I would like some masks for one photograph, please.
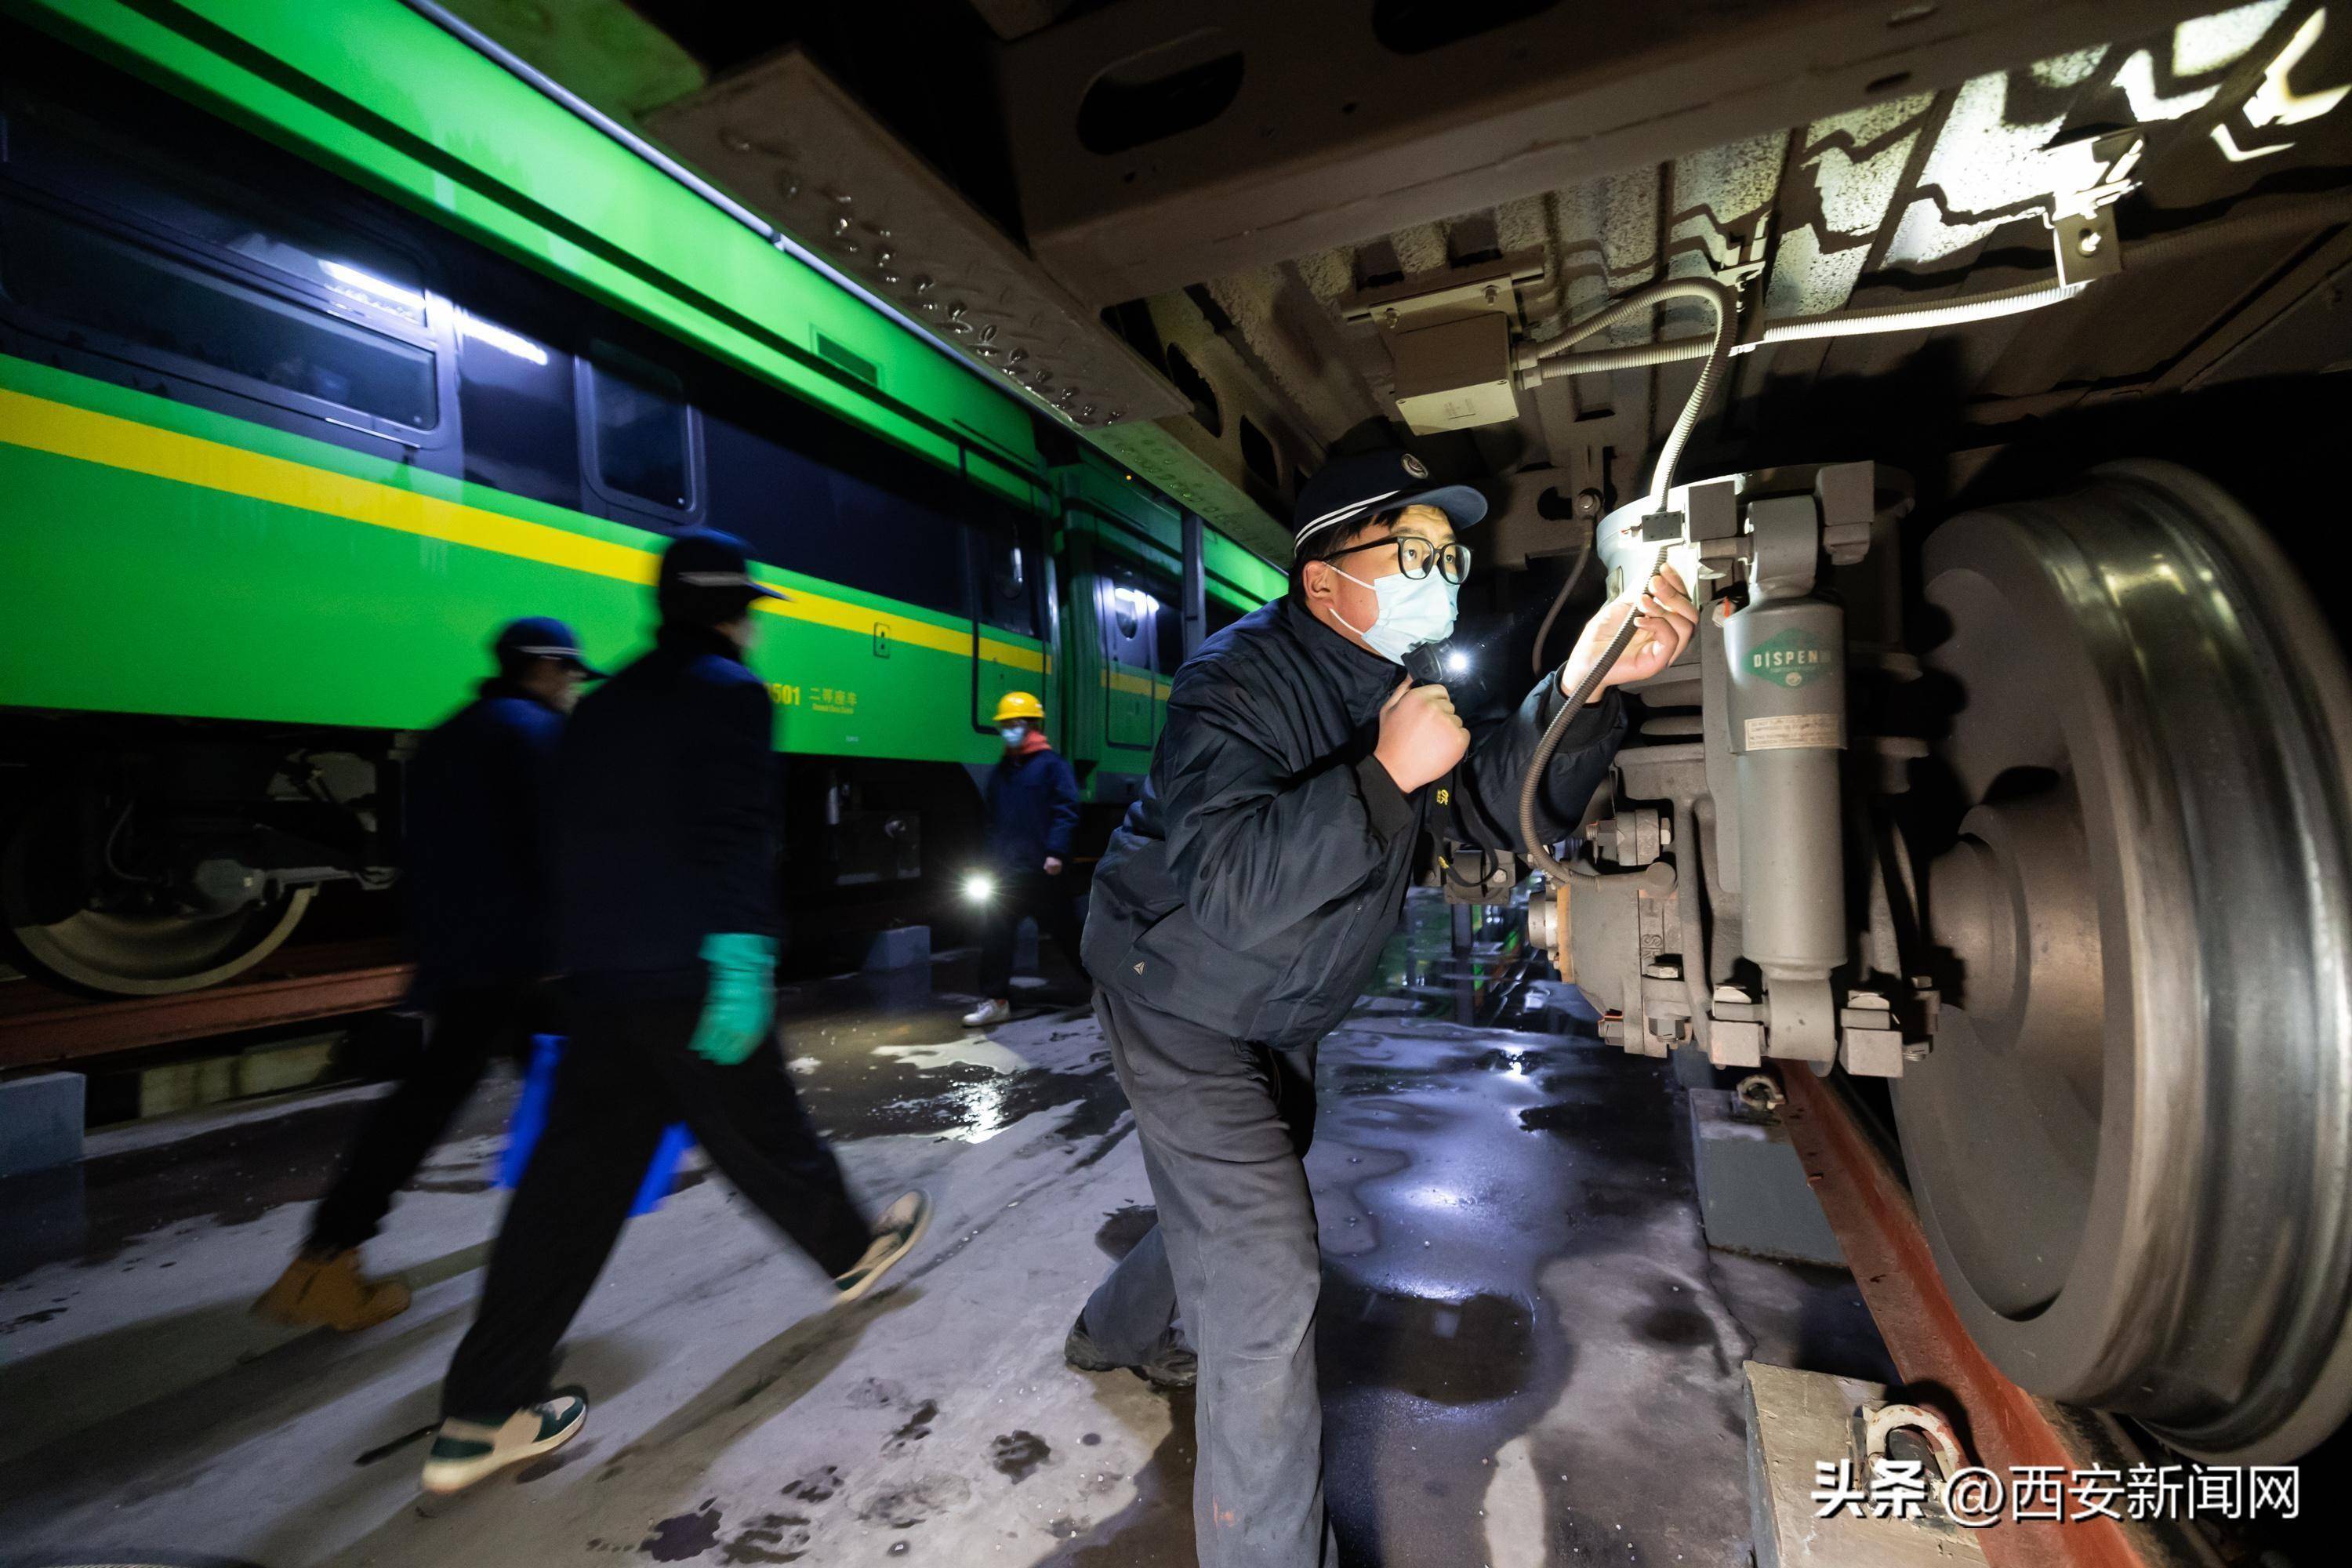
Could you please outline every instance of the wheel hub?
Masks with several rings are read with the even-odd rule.
[[[2342,959],[2352,940],[2352,700],[2340,652],[2290,569],[2252,520],[2210,484],[2168,464],[2105,468],[2076,495],[1957,517],[1927,542],[1925,598],[1950,619],[1951,635],[1927,659],[1961,702],[1935,753],[1962,809],[1958,837],[1929,868],[1926,915],[1954,995],[1932,1054],[1895,1090],[1905,1153],[1940,1269],[1973,1336],[2003,1370],[2034,1393],[2136,1415],[2190,1452],[2241,1460],[2293,1456],[2337,1426],[2352,1398],[2352,977]]]

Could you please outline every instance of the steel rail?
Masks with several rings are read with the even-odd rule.
[[[390,1006],[405,994],[414,966],[388,960],[387,949],[376,943],[300,949],[290,964],[270,960],[259,975],[191,993],[98,1000],[71,996],[24,980],[0,989],[0,1070],[77,1060],[240,1031],[333,1017]]]
[[[2029,1394],[2000,1373],[1971,1340],[1941,1279],[1908,1188],[1832,1086],[1797,1064],[1780,1073],[1788,1098],[1780,1118],[1895,1366],[1908,1385],[1923,1385],[1947,1400],[1970,1461],[2008,1480],[2011,1467],[2053,1466],[2068,1474],[2095,1467],[2120,1470],[2137,1459],[2137,1448],[2112,1418],[2053,1405]],[[2160,1531],[2153,1522],[2097,1518],[2075,1521],[2019,1521],[2006,1513],[1999,1521],[1974,1532],[1991,1568],[2200,1568],[2218,1560],[2179,1527]]]

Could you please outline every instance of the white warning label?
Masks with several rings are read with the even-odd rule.
[[[1843,719],[1840,714],[1793,714],[1748,719],[1743,725],[1743,747],[1749,752],[1781,749],[1842,749],[1844,743]]]

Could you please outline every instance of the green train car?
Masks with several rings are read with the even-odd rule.
[[[0,24],[0,920],[19,967],[88,991],[150,994],[216,984],[284,942],[324,889],[347,910],[398,879],[400,761],[415,737],[466,698],[498,625],[522,613],[562,616],[607,665],[644,642],[653,566],[668,534],[701,525],[741,534],[783,591],[751,658],[776,699],[782,876],[792,909],[846,923],[942,889],[969,856],[1001,693],[1034,689],[1082,778],[1097,833],[1138,789],[1183,645],[1188,548],[1210,630],[1280,592],[1282,576],[879,312],[396,5],[367,8],[383,35],[368,58],[335,57],[297,5],[234,6],[247,47],[185,5],[173,31],[129,5],[10,4]]]

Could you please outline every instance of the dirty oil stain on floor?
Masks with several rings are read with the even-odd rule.
[[[971,1484],[962,1477],[945,1472],[932,1472],[909,1481],[883,1489],[861,1503],[856,1512],[860,1521],[898,1530],[912,1529],[930,1518],[960,1509],[971,1500]]]
[[[653,1533],[641,1542],[638,1550],[658,1563],[687,1562],[714,1549],[722,1515],[714,1508],[715,1499],[708,1500],[697,1511],[660,1520],[653,1528]]]
[[[786,1484],[781,1490],[781,1495],[810,1504],[822,1502],[833,1498],[841,1488],[843,1478],[838,1467],[826,1464]]]
[[[812,1540],[807,1519],[800,1515],[770,1513],[753,1517],[735,1535],[720,1544],[720,1562],[727,1564],[779,1564],[798,1562]]]
[[[882,1451],[887,1455],[898,1455],[929,1436],[932,1423],[938,1415],[940,1408],[936,1402],[926,1400],[913,1409],[905,1422],[886,1439]]]
[[[991,1447],[991,1461],[993,1468],[1009,1478],[1015,1486],[1028,1479],[1051,1455],[1050,1446],[1035,1433],[1023,1429],[997,1436]]]

